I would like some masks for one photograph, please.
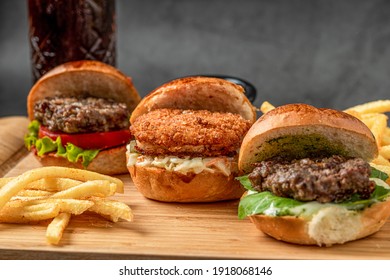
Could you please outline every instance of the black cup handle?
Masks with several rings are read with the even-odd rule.
[[[219,78],[224,79],[231,82],[239,85],[243,87],[245,92],[245,94],[249,100],[249,101],[253,103],[255,100],[257,95],[257,91],[254,85],[247,81],[243,79],[237,77],[225,75],[203,75],[201,76],[206,76]]]

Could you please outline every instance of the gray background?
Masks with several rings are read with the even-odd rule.
[[[160,0],[117,0],[117,64],[118,68],[133,78],[135,85],[142,96],[161,84],[176,77],[202,73],[226,74],[244,78],[256,86],[259,93],[254,105],[260,105],[264,99],[276,105],[295,102],[303,102],[322,107],[331,107],[339,109],[372,100],[389,98],[390,75],[390,1],[382,0],[268,0],[208,0]],[[0,6],[0,116],[26,114],[26,97],[31,86],[31,72],[29,62],[27,2],[23,0],[2,0]]]

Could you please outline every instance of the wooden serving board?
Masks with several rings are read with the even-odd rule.
[[[302,246],[276,241],[257,230],[248,219],[242,220],[237,219],[237,209],[238,201],[196,204],[161,203],[147,199],[137,192],[128,174],[126,174],[118,177],[125,182],[125,193],[114,198],[130,205],[134,213],[134,221],[113,223],[94,215],[83,215],[72,219],[64,234],[59,246],[48,245],[45,240],[46,223],[28,225],[8,224],[0,224],[0,259],[6,259],[390,259],[390,221],[385,224],[381,231],[370,237],[357,241],[331,247]],[[33,168],[39,167],[39,163],[24,149],[22,140],[28,121],[23,118],[0,119],[0,170],[6,177],[15,176]]]

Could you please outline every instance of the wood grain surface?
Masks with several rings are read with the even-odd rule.
[[[285,243],[273,239],[258,231],[248,219],[242,220],[237,219],[237,201],[191,204],[163,203],[147,199],[138,193],[128,174],[119,176],[125,183],[125,193],[114,197],[130,205],[134,213],[134,221],[113,223],[91,214],[73,218],[65,232],[59,246],[48,245],[45,240],[46,222],[28,225],[0,224],[0,259],[390,259],[390,222],[387,222],[381,231],[365,239],[331,247],[302,246]],[[32,155],[28,154],[14,161],[11,169],[6,172],[5,176],[14,176],[31,169],[39,167],[39,164]],[[0,155],[15,154],[3,149],[20,151],[24,149],[19,141],[13,140],[14,144],[0,145]],[[0,138],[5,139],[1,133],[5,121],[1,120]],[[19,124],[11,130],[25,129]],[[9,163],[9,156],[4,156]]]

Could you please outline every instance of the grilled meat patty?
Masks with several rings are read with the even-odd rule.
[[[53,98],[45,98],[36,103],[34,109],[34,118],[51,131],[59,131],[67,133],[79,133],[102,132],[125,129],[129,128],[129,113],[125,104],[101,98],[90,97],[82,98],[68,97],[64,98],[58,97]]]
[[[217,112],[212,112],[205,110],[158,109],[152,111],[137,118],[132,125],[130,129],[132,134],[137,141],[136,149],[144,154],[155,155],[198,156],[208,157],[209,156],[228,156],[235,155],[240,146],[242,139],[250,127],[251,123],[237,114]]]
[[[375,184],[369,180],[371,170],[369,164],[362,159],[358,158],[346,158],[339,156],[333,156],[326,158],[304,159],[288,161],[278,158],[256,163],[253,172],[249,174],[249,178],[255,190],[260,191],[269,191],[278,196],[292,198],[302,201],[311,201],[315,200],[322,203],[331,202],[339,202],[350,199],[353,194],[358,194],[362,199],[369,198],[375,188]]]

